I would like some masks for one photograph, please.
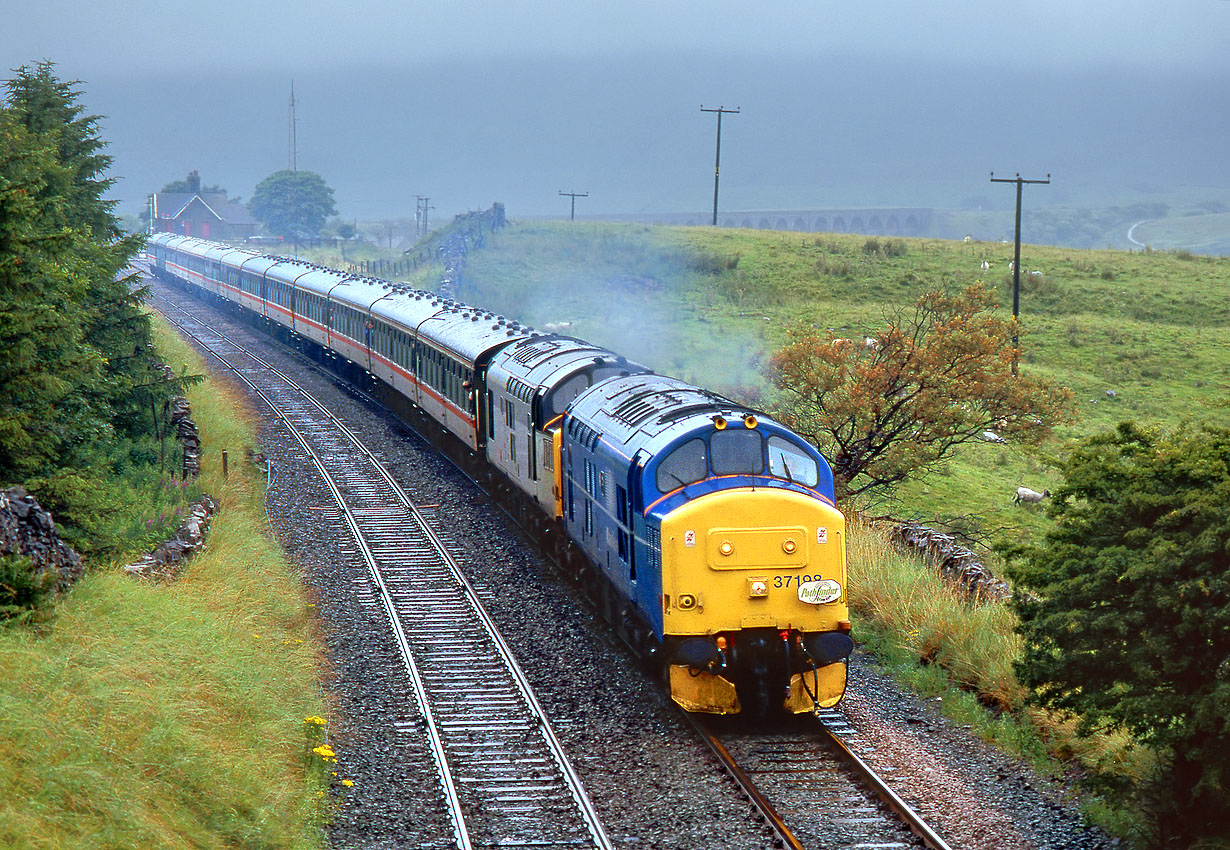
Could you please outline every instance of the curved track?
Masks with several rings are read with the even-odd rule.
[[[374,601],[383,607],[396,639],[414,698],[413,716],[390,719],[396,727],[420,727],[428,743],[452,834],[454,847],[497,846],[504,848],[611,847],[601,823],[519,666],[438,534],[379,461],[348,428],[290,378],[190,314],[164,302],[164,315],[251,388],[285,424],[320,472],[354,538],[353,557],[366,568],[365,581]]]
[[[857,734],[839,710],[822,709],[816,717],[788,718],[780,731],[751,730],[722,719],[707,719],[686,715],[700,736],[772,828],[780,846],[796,850],[817,847],[892,848],[925,847],[931,850],[950,850],[949,845],[857,755]]]

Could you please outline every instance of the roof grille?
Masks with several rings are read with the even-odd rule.
[[[612,412],[612,417],[633,427],[637,427],[646,421],[665,404],[678,405],[682,403],[682,398],[676,393],[665,390],[645,390],[633,394],[619,404]]]
[[[558,341],[547,341],[543,342],[536,342],[526,345],[519,345],[512,355],[514,360],[523,365],[528,365],[535,361],[539,360],[563,347]]]

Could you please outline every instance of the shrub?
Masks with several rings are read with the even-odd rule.
[[[30,558],[12,555],[0,556],[0,621],[11,620],[24,620],[52,594],[55,582],[55,574],[49,571],[39,573]]]

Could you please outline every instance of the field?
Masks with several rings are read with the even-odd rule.
[[[890,313],[906,307],[925,290],[985,280],[995,285],[1005,312],[1011,308],[1011,244],[720,229],[557,222],[514,223],[471,254],[458,298],[539,326],[570,321],[572,334],[605,345],[660,371],[757,403],[771,402],[762,370],[768,355],[783,343],[789,329],[801,322],[851,339],[873,333]],[[1051,376],[1075,391],[1080,419],[1040,452],[987,444],[971,445],[941,469],[867,508],[903,518],[954,522],[987,538],[1036,532],[1045,525],[1041,511],[1010,503],[1018,484],[1041,490],[1057,484],[1049,458],[1071,437],[1111,428],[1121,420],[1176,425],[1186,420],[1230,421],[1230,301],[1226,297],[1230,260],[1177,252],[1092,251],[1025,245],[1022,254],[1022,368]],[[416,284],[432,289],[441,269],[429,267],[416,274]]]

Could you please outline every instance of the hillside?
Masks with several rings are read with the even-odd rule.
[[[557,222],[513,223],[471,254],[459,298],[540,326],[571,321],[570,333],[610,347],[657,370],[763,404],[767,387],[761,371],[768,353],[780,344],[792,322],[808,322],[850,338],[872,333],[891,311],[907,305],[925,289],[986,279],[997,286],[1005,311],[1011,307],[1011,244],[717,229]],[[1230,304],[1224,296],[1230,260],[1179,253],[1096,251],[1024,246],[1022,279],[1023,367],[1053,376],[1077,392],[1081,419],[1063,437],[1105,429],[1125,419],[1174,425],[1188,418],[1230,422]],[[922,483],[913,484],[873,510],[931,520],[971,515],[957,523],[994,535],[1003,530],[1037,530],[1045,522],[1040,512],[1011,504],[1010,495],[1020,483],[1039,489],[1056,484],[1042,453],[979,443]],[[416,276],[418,284],[433,289],[439,268],[425,268]]]

